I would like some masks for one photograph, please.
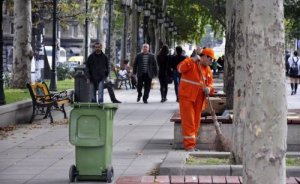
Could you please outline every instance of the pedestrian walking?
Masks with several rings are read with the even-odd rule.
[[[157,61],[159,69],[158,76],[160,84],[161,100],[162,103],[166,101],[167,101],[168,83],[170,78],[171,72],[169,64],[169,60],[170,58],[168,54],[169,54],[169,49],[167,45],[163,45],[157,56]]]
[[[181,77],[179,87],[179,101],[181,120],[183,140],[184,149],[187,151],[193,151],[195,150],[198,131],[200,124],[201,115],[201,111],[205,110],[206,106],[206,96],[213,93],[214,89],[212,86],[213,84],[213,75],[211,70],[209,66],[212,62],[214,58],[214,51],[210,48],[206,48],[202,50],[201,56],[196,55],[192,57],[188,57],[178,65],[178,70],[181,74]]]
[[[91,102],[97,102],[96,95],[97,90],[98,92],[98,103],[103,103],[104,98],[103,100],[104,92],[103,94],[104,88],[104,84],[105,80],[108,76],[110,71],[109,62],[107,57],[102,51],[102,46],[103,45],[98,42],[94,44],[95,51],[90,55],[89,56],[86,63],[86,68],[87,82],[91,84]]]
[[[289,74],[291,86],[291,95],[295,95],[297,93],[297,89],[299,81],[300,73],[299,74],[300,61],[298,56],[298,52],[296,51],[295,50],[293,56],[292,56],[288,59],[289,67]]]
[[[149,50],[149,44],[145,43],[146,44],[143,44],[142,52],[137,55],[134,62],[133,69],[133,74],[138,76],[137,77],[137,90],[138,94],[137,99],[138,103],[143,95],[143,101],[146,105],[148,103],[148,99],[151,87],[152,79],[157,76],[157,71],[158,69],[156,60],[154,54],[150,53]],[[144,86],[144,94],[142,93],[142,89]]]
[[[178,87],[180,80],[180,74],[177,69],[178,64],[183,61],[186,57],[187,56],[183,55],[183,50],[181,46],[177,46],[175,49],[175,56],[172,56],[171,59],[170,63],[171,71],[173,75],[174,87],[176,96],[176,100],[178,103]]]

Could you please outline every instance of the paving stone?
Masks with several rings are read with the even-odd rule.
[[[240,184],[239,177],[237,176],[226,176],[226,180],[227,184]]]
[[[286,179],[286,183],[289,184],[298,184],[298,183],[294,177],[289,177]]]
[[[116,182],[116,184],[140,184],[141,182],[141,177],[131,176],[122,176],[118,178]]]
[[[196,176],[185,176],[185,184],[198,184],[198,177]]]
[[[154,181],[155,177],[153,176],[142,176],[141,181],[142,184],[154,184],[155,182]]]
[[[16,165],[12,166],[1,172],[0,173],[1,174],[5,174],[10,175],[8,174],[21,175],[21,174],[28,175],[35,175],[40,173],[48,167],[49,166],[30,166],[32,167],[24,166],[23,166]]]
[[[27,181],[25,180],[19,180],[13,179],[15,180],[7,179],[9,180],[5,179],[1,179],[0,177],[0,183],[3,184],[23,184]]]
[[[212,176],[213,183],[216,184],[226,184],[226,181],[225,176]]]
[[[157,183],[162,184],[169,184],[170,183],[170,179],[169,176],[156,176],[155,180],[153,180]]]
[[[185,180],[184,182],[184,176],[171,176],[171,182],[170,180],[171,184],[184,184]]]
[[[138,176],[149,175],[152,169],[156,167],[154,166],[149,166],[145,165],[147,166],[134,167],[128,166],[128,167],[124,173],[122,174],[125,176]]]
[[[13,181],[16,180],[21,180],[25,181],[30,179],[34,177],[36,175],[32,174],[13,174],[15,173],[7,174],[1,174],[0,172],[0,180],[1,178],[0,182],[2,180],[7,180],[5,181],[11,180],[12,184],[13,184]]]
[[[199,184],[212,184],[212,180],[211,176],[199,176]]]

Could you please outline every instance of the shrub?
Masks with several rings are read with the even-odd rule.
[[[66,80],[64,79],[69,78],[70,80],[70,76],[71,76],[69,68],[67,64],[60,64],[57,68],[57,80]]]
[[[4,86],[5,88],[9,88],[10,87],[11,77],[11,73],[8,72],[4,72],[3,74],[3,78]]]

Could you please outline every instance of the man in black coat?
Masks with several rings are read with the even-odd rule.
[[[109,62],[107,57],[102,51],[102,44],[101,44],[97,42],[94,46],[95,47],[95,51],[88,57],[86,64],[86,68],[87,82],[92,84],[91,87],[92,97],[91,102],[97,102],[96,96],[96,92],[98,89],[98,103],[103,103],[104,98],[103,100],[104,92],[103,94],[105,78],[106,79],[108,77],[110,69],[109,68]]]
[[[149,44],[144,43],[143,46],[142,52],[137,55],[134,62],[133,69],[133,74],[138,76],[137,77],[138,81],[137,82],[137,91],[138,93],[137,102],[139,102],[142,96],[142,89],[144,85],[144,90],[143,101],[144,103],[148,103],[148,99],[151,87],[152,79],[157,76],[158,69],[156,59],[154,55],[150,53],[149,52]]]

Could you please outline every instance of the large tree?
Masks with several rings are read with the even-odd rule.
[[[236,28],[238,22],[237,18],[242,18],[237,15],[239,11],[238,6],[235,0],[226,0],[226,36],[227,40],[231,40],[226,42],[225,49],[226,54],[225,57],[226,61],[224,66],[224,90],[227,95],[226,100],[227,108],[233,109],[233,93],[231,94],[234,90],[234,78],[236,58],[235,56],[236,52],[236,39],[239,35]],[[238,121],[238,115],[235,114],[233,124],[233,136],[232,140],[234,140],[232,146],[232,161],[237,164],[242,164],[242,152],[243,144],[242,135],[243,129],[242,125],[244,125]],[[239,98],[235,100],[238,101],[243,99]],[[239,109],[239,106],[234,107]]]
[[[14,51],[13,58],[13,73],[11,86],[15,88],[25,88],[27,82],[30,82],[30,73],[31,61],[33,54],[31,44],[31,30],[32,26],[31,17],[31,0],[23,0],[21,1],[15,1],[14,6],[14,27],[15,31],[14,35],[13,46]]]
[[[269,1],[253,0],[240,0],[236,1],[237,6],[236,32],[239,33],[236,39],[236,47],[235,88],[234,99],[242,99],[234,103],[241,103],[235,106],[234,111],[235,115],[239,114],[239,123],[244,124],[243,169],[243,183],[248,184],[254,184],[269,183],[271,177],[274,184],[284,184],[286,179],[285,162],[287,127],[286,121],[287,117],[286,86],[284,67],[284,17],[283,0],[273,0]]]

